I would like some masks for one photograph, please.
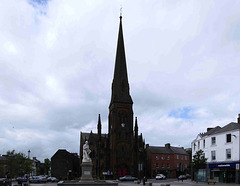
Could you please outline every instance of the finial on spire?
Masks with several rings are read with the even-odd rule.
[[[121,5],[120,12],[120,19],[122,19],[122,7]]]

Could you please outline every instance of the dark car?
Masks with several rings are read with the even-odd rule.
[[[11,181],[9,179],[5,178],[0,178],[0,185],[7,186],[11,186]]]
[[[135,177],[129,176],[122,176],[124,177],[120,177],[119,180],[122,181],[130,181],[139,180]]]
[[[39,176],[41,183],[46,183],[47,182],[47,178],[44,176]]]
[[[38,176],[33,176],[29,178],[29,182],[32,183],[41,183],[40,177]]]
[[[23,182],[27,182],[29,180],[25,177],[19,177],[15,180],[19,183],[17,184],[22,184]]]
[[[186,175],[180,175],[178,178],[178,180],[183,180],[187,179]]]
[[[47,180],[47,182],[58,182],[58,179],[55,177],[48,177]]]

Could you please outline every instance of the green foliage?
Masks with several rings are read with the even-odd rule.
[[[198,150],[200,151],[197,151],[193,157],[192,162],[192,164],[193,168],[198,169],[202,168],[206,165],[207,159],[206,157],[205,159],[204,152],[202,150]]]
[[[5,165],[6,163],[8,172],[12,178],[14,177],[23,176],[32,172],[32,168],[33,162],[31,159],[27,158],[27,156],[25,154],[21,153],[16,153],[15,150],[12,150],[7,152],[6,160]]]
[[[46,175],[50,174],[49,173],[50,168],[51,164],[51,162],[47,157],[45,160],[44,158],[44,163],[41,164],[40,169],[40,173]]]

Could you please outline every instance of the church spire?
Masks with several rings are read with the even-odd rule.
[[[137,117],[135,117],[135,137],[138,136],[138,128]]]
[[[100,140],[101,138],[101,127],[102,129],[101,122],[101,118],[99,113],[98,118],[98,123],[97,127],[98,129],[98,134]]]
[[[129,92],[129,87],[127,71],[126,60],[125,54],[124,43],[122,27],[122,15],[120,15],[120,21],[119,28],[118,39],[116,55],[115,63],[114,76],[112,84],[112,94],[111,101],[110,105],[114,103],[128,103],[133,104],[132,99]]]

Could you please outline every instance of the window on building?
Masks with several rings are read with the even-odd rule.
[[[185,164],[185,169],[187,169],[187,164]]]
[[[214,145],[216,144],[216,137],[213,137],[211,138],[212,142],[211,140],[213,146]]]
[[[179,155],[177,155],[177,159],[179,159]]]
[[[179,163],[177,163],[177,167],[179,167]]]
[[[185,160],[187,160],[187,156],[185,156]]]
[[[194,150],[195,152],[196,145],[194,142]]]
[[[164,168],[164,163],[162,163],[162,168]]]
[[[181,159],[183,160],[183,155],[181,155]]]
[[[170,160],[170,156],[168,154],[167,156],[167,160]]]
[[[167,168],[170,168],[170,164],[168,162],[167,164]]]
[[[231,142],[231,134],[226,134],[226,142],[229,143]]]
[[[159,155],[157,153],[156,158],[156,160],[159,160]]]
[[[198,149],[200,149],[200,141],[198,141]]]
[[[231,149],[226,149],[226,159],[231,159]]]
[[[205,148],[205,138],[203,141],[203,148]]]
[[[159,168],[159,163],[156,163],[156,168]]]
[[[212,160],[216,160],[216,151],[211,151],[211,156]]]
[[[163,161],[164,159],[164,155],[162,153],[161,158]]]

